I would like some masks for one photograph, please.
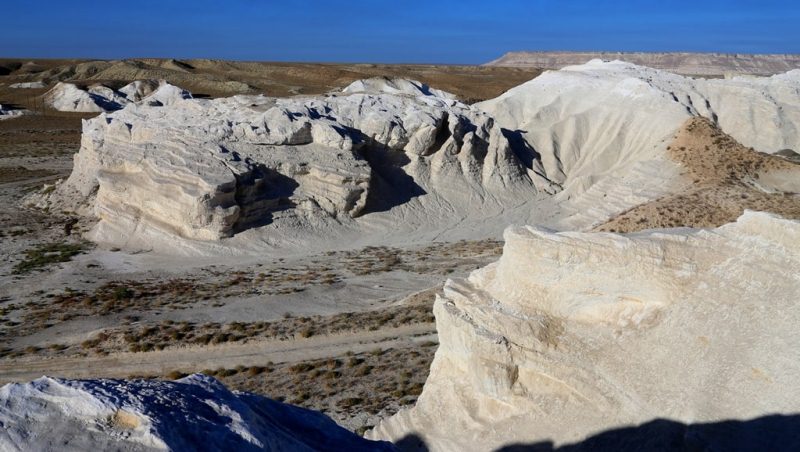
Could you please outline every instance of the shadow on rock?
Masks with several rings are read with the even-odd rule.
[[[429,450],[428,446],[422,438],[416,434],[412,433],[395,442],[395,445],[400,451],[405,452],[428,452]]]
[[[564,452],[591,451],[595,452],[681,451],[777,451],[800,450],[800,415],[771,415],[744,421],[734,420],[700,424],[685,424],[669,420],[657,419],[641,425],[610,430],[594,435],[578,443],[556,447],[549,441],[530,444],[513,444],[500,448],[497,452],[544,452],[553,451]]]

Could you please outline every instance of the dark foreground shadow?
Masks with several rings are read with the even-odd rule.
[[[771,415],[749,420],[732,420],[708,423],[689,424],[663,419],[658,419],[639,425],[609,430],[591,436],[580,442],[557,447],[550,441],[545,441],[527,444],[510,444],[497,450],[497,452],[628,452],[651,451],[661,452],[694,451],[722,452],[755,451],[763,452],[772,451],[800,451],[800,415]],[[427,451],[428,447],[418,435],[410,434],[395,444],[402,451]]]
[[[502,448],[497,452],[538,452],[553,451],[566,452],[589,451],[619,451],[624,452],[645,451],[800,451],[800,415],[772,415],[749,420],[734,420],[709,423],[688,424],[662,419],[657,419],[641,425],[609,430],[592,436],[578,443],[556,447],[550,442],[510,445]]]

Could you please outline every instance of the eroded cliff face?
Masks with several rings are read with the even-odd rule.
[[[767,154],[800,147],[800,70],[761,79],[699,80],[627,63],[595,61],[546,73],[495,98],[469,107],[452,96],[410,80],[364,79],[328,96],[280,98],[241,96],[223,99],[187,99],[161,89],[119,111],[103,114],[85,123],[83,143],[70,178],[47,196],[32,196],[33,203],[97,216],[101,220],[89,238],[122,247],[131,240],[148,249],[153,242],[183,238],[212,244],[243,231],[258,230],[245,245],[219,244],[219,248],[242,249],[257,241],[273,244],[304,243],[335,236],[349,242],[359,237],[377,237],[372,244],[389,236],[440,238],[452,231],[480,230],[470,237],[498,235],[508,223],[544,223],[562,229],[587,230],[634,207],[685,190],[684,171],[666,149],[690,118],[703,117],[747,147]],[[556,193],[547,206],[537,203]],[[148,102],[161,96],[170,101]],[[132,97],[139,88],[130,86]]]
[[[667,149],[681,127],[691,118],[704,117],[744,146],[769,154],[785,149],[800,149],[800,69],[770,77],[744,77],[725,80],[701,80],[624,62],[594,60],[585,64],[548,72],[493,99],[474,105],[493,117],[502,128],[519,131],[520,137],[539,157],[546,177],[564,187],[555,200],[573,214],[556,226],[560,229],[586,229],[635,206],[682,190],[685,184],[680,176],[684,171],[673,159]]]
[[[475,198],[490,198],[498,204],[518,202],[519,197],[556,190],[542,174],[537,161],[517,154],[491,117],[457,101],[452,96],[411,81],[378,79],[356,82],[341,92],[322,97],[273,98],[245,96],[211,100],[179,98],[165,105],[133,104],[118,112],[101,115],[84,123],[83,138],[71,177],[39,204],[55,203],[63,208],[89,207],[100,220],[101,237],[112,239],[132,234],[141,228],[156,229],[188,239],[216,240],[252,227],[270,224],[278,217],[298,231],[320,229],[332,223],[344,223],[367,212],[384,210],[426,193],[465,210]]]
[[[773,413],[796,413],[800,408],[800,387],[795,383],[800,367],[800,335],[796,327],[800,313],[800,223],[762,213],[746,212],[738,221],[712,230],[676,229],[630,234],[555,232],[533,227],[509,227],[502,258],[462,280],[449,280],[434,307],[440,344],[423,392],[415,407],[384,421],[370,433],[371,437],[397,440],[415,434],[433,450],[489,450],[505,445],[551,441],[563,445],[609,429],[664,418],[688,424],[733,419],[749,419]],[[704,447],[724,441],[720,434],[682,439]]]

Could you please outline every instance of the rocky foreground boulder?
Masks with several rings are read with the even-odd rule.
[[[243,451],[340,451],[394,451],[392,444],[366,440],[342,428],[321,413],[277,402],[254,394],[231,392],[213,378],[197,374],[176,381],[134,380],[68,380],[43,377],[27,384],[8,384],[0,389],[0,451],[85,451],[89,450],[144,451],[230,450]]]
[[[571,450],[787,450],[800,446],[799,419],[772,415],[791,415],[800,412],[800,333],[796,327],[800,319],[800,222],[748,211],[737,221],[712,230],[683,229],[657,230],[626,235],[607,233],[556,232],[534,227],[511,227],[506,232],[502,259],[461,279],[449,280],[434,306],[440,344],[418,404],[379,424],[368,437],[401,441],[410,446],[424,443],[433,451],[491,450],[510,445],[575,445]]]

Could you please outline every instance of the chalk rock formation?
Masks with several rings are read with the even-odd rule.
[[[159,106],[170,105],[178,101],[193,98],[190,92],[186,90],[162,81],[152,93],[142,96],[141,100],[151,106]],[[131,102],[139,102],[134,99],[138,96],[134,96],[133,100],[129,97]]]
[[[32,112],[28,110],[22,109],[9,108],[0,104],[0,120],[9,119],[17,117],[23,115],[32,114]]]
[[[321,97],[272,98],[241,95],[222,99],[184,99],[178,91],[163,86],[137,104],[84,122],[82,145],[69,180],[59,186],[52,198],[63,207],[75,208],[75,202],[89,201],[100,220],[105,239],[127,236],[139,227],[155,228],[190,239],[215,240],[249,228],[280,220],[286,226],[297,230],[323,228],[327,223],[346,224],[366,212],[387,210],[421,194],[440,200],[430,208],[450,216],[473,211],[483,198],[498,205],[512,205],[541,191],[553,190],[534,160],[523,161],[491,117],[419,83],[407,81],[370,80],[357,82],[340,92]],[[148,100],[155,99],[164,107],[152,107]]]
[[[60,82],[45,94],[45,100],[51,107],[59,111],[84,112],[99,112],[115,110],[122,108],[125,102],[124,97],[120,95],[110,88],[100,85],[94,85],[84,89],[72,83]]]
[[[22,82],[16,83],[9,85],[10,88],[19,89],[39,89],[44,88],[48,85],[41,81],[36,81],[34,82]]]
[[[691,117],[700,116],[708,118],[743,145],[769,154],[784,149],[800,149],[800,70],[765,78],[756,77],[706,80],[695,79],[619,61],[607,62],[594,60],[586,64],[548,72],[493,99],[475,105],[491,115],[502,128],[519,132],[521,137],[540,157],[545,177],[565,187],[558,200],[569,199],[577,215],[564,228],[583,229],[600,220],[673,191],[681,169],[669,158],[666,149],[678,129]]]
[[[159,88],[160,84],[158,81],[152,80],[136,80],[123,87],[118,90],[129,102],[140,102]]]
[[[152,106],[158,106],[167,105],[179,100],[191,98],[191,94],[187,91],[163,81],[140,80],[132,82],[119,90],[115,90],[101,84],[92,85],[84,89],[72,83],[60,82],[45,94],[45,99],[52,108],[60,111],[83,112],[107,112],[119,110],[130,104],[142,102]]]
[[[392,94],[397,94],[433,96],[443,99],[456,100],[455,96],[447,92],[435,89],[419,82],[405,79],[391,79],[383,77],[374,77],[374,78],[359,80],[353,82],[342,90],[343,93],[371,93],[380,92]]]
[[[232,392],[212,378],[197,374],[174,382],[139,380],[68,380],[43,377],[27,384],[8,384],[0,389],[0,448],[4,451],[71,451],[104,450],[134,451],[227,450],[253,451],[270,450],[315,451],[328,450],[389,451],[395,449],[391,444],[365,440],[342,428],[321,413],[273,401],[253,394]]]
[[[494,66],[533,67],[552,69],[560,69],[567,66],[583,64],[595,59],[610,60],[624,60],[635,64],[687,75],[719,76],[729,74],[772,75],[800,68],[800,55],[792,54],[732,54],[708,53],[592,52],[510,52],[487,64]]]
[[[622,235],[607,233],[554,232],[534,227],[513,227],[506,230],[504,251],[500,261],[472,273],[467,279],[449,280],[434,307],[440,343],[428,379],[416,406],[382,422],[368,437],[396,440],[415,433],[432,450],[492,450],[504,445],[552,441],[560,446],[606,430],[663,418],[686,424],[731,420],[747,420],[770,414],[800,412],[800,335],[796,326],[800,320],[800,222],[748,211],[736,221],[713,230],[677,229]],[[762,437],[722,426],[701,431],[682,428],[623,436],[617,446],[605,444],[608,450],[649,443],[678,450],[728,450],[746,447],[731,438],[770,442],[768,433]],[[655,433],[673,436],[652,438],[640,436]]]

